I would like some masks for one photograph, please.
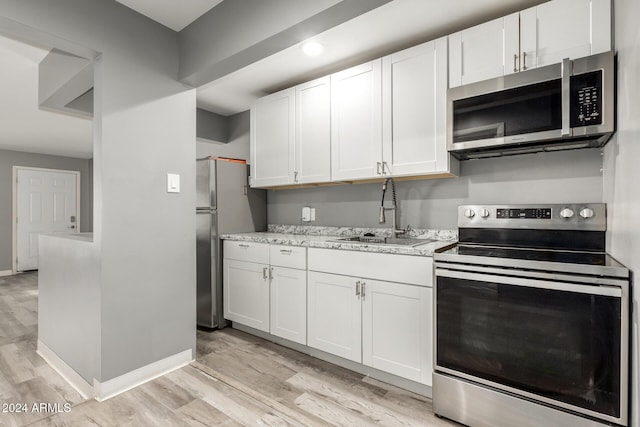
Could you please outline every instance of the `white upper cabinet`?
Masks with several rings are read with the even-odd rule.
[[[555,0],[520,12],[521,40],[521,69],[538,67],[560,62],[565,58],[577,58],[608,51],[612,49],[611,36],[611,5],[610,0]]]
[[[453,87],[499,76],[509,72],[509,68],[505,68],[505,55],[510,51],[518,52],[518,25],[515,26],[515,34],[508,36],[505,32],[505,19],[507,23],[507,28],[512,31],[514,26],[512,25],[513,17],[501,18],[449,35],[449,47],[450,51],[449,62],[449,86]],[[507,40],[514,45],[507,49]]]
[[[300,85],[296,87],[296,127],[295,150],[295,165],[291,179],[292,183],[316,183],[327,182],[331,180],[331,141],[330,126],[331,122],[330,111],[331,88],[330,77],[328,76]]]
[[[328,76],[259,99],[254,104],[251,111],[251,186],[256,187],[267,187],[308,183],[330,182],[330,80]]]
[[[250,119],[251,187],[265,187],[289,184],[291,167],[295,160],[294,151],[295,129],[295,89],[291,88],[259,99],[252,106]]]
[[[418,175],[450,171],[450,158],[446,146],[446,102],[447,80],[447,37],[410,48],[383,58],[382,62],[383,88],[383,159],[384,173],[395,176]]]
[[[532,8],[467,29],[449,36],[449,86],[453,87],[560,62],[565,58],[577,58],[607,51],[612,49],[611,36],[611,0],[553,0]]]
[[[381,59],[374,61],[331,75],[331,157],[332,181],[370,178],[377,175],[381,175],[382,147],[382,86]]]

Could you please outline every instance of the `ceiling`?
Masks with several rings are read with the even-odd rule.
[[[309,39],[317,41],[324,45],[325,51],[321,56],[307,57],[301,52],[300,43],[199,88],[197,92],[198,107],[223,115],[228,115],[247,110],[256,98],[387,54],[497,17],[541,3],[547,0],[449,0],[445,2],[438,0],[395,0]]]
[[[221,0],[125,0],[115,0],[118,2],[152,19],[177,32],[181,30],[202,15],[223,1]]]
[[[196,89],[198,107],[223,115],[229,115],[247,110],[256,98],[413,45],[540,3],[545,0],[449,0],[445,2],[438,0],[394,0],[380,7],[313,37],[325,46],[325,53],[316,57],[304,57],[299,45],[295,45]],[[13,40],[0,37],[0,134],[0,149],[4,149],[87,158],[92,157],[92,121],[39,110],[37,106],[38,63],[48,53],[44,50]],[[115,0],[177,31],[188,25],[200,16],[218,5],[223,0]]]

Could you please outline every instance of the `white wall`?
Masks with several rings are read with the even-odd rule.
[[[615,22],[615,43],[618,54],[617,107],[617,132],[606,147],[604,161],[604,198],[609,208],[609,230],[607,238],[608,251],[637,275],[640,270],[640,187],[640,105],[637,100],[640,89],[640,27],[637,22],[640,15],[640,3],[636,0],[614,0]],[[637,283],[633,286],[632,351],[632,426],[640,427],[640,366],[639,362],[640,342],[639,314],[640,291]]]

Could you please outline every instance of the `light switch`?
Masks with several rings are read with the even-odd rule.
[[[168,173],[167,176],[167,192],[170,193],[179,193],[180,191],[180,175],[178,174],[174,174]]]

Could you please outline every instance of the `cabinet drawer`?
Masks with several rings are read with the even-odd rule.
[[[271,245],[270,248],[270,264],[274,266],[278,266],[299,269],[306,269],[306,248],[297,246]]]
[[[230,241],[224,240],[223,255],[225,259],[232,259],[265,264],[269,264],[269,245],[264,243],[260,243],[241,241]]]
[[[312,271],[325,272],[356,277],[426,286],[431,287],[433,282],[432,271],[433,262],[431,257],[388,254],[315,248],[309,248],[308,269]]]

